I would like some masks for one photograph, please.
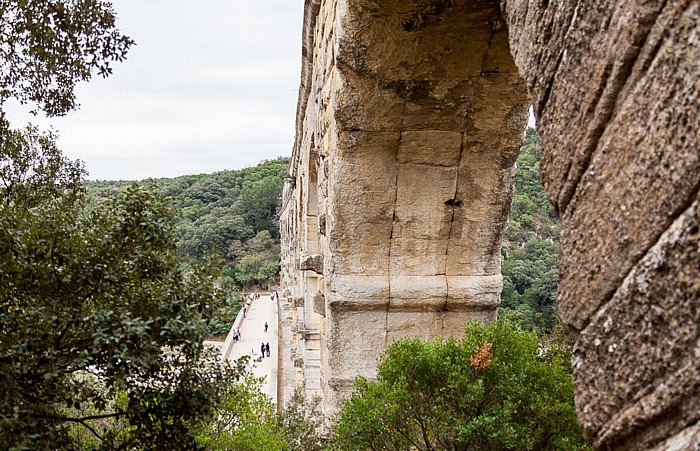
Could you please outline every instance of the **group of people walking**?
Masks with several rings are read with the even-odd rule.
[[[256,292],[255,294],[249,295],[252,301],[253,300],[257,300],[261,298],[262,297],[261,293]],[[278,297],[278,295],[276,291],[272,291],[274,292],[270,292],[270,299],[271,301],[275,301]]]
[[[260,348],[262,358],[271,356],[269,342],[262,342]],[[247,298],[251,301],[257,300],[262,298],[262,293],[255,293],[247,294]],[[234,332],[234,341],[241,341],[240,329],[236,329]],[[270,292],[270,300],[275,301],[277,297],[277,292]],[[264,332],[267,333],[269,328],[268,322],[264,322]],[[245,318],[247,313],[247,309],[244,305],[243,310],[243,317]]]

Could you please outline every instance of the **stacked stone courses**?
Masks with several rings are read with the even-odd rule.
[[[302,75],[297,115],[297,134],[281,214],[284,307],[281,312],[285,351],[282,372],[285,398],[301,383],[309,395],[321,395],[326,414],[335,412],[358,374],[373,378],[381,351],[399,337],[416,336],[428,339],[460,334],[467,319],[495,320],[501,290],[500,247],[513,193],[514,164],[527,120],[527,107],[533,103],[543,144],[542,171],[546,191],[562,221],[558,306],[562,320],[581,331],[574,357],[577,408],[584,433],[596,449],[663,449],[693,441],[700,431],[700,346],[698,233],[700,40],[700,1],[557,2],[527,1],[330,0],[305,2]]]

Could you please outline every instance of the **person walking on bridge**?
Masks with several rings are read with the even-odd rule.
[[[261,342],[261,354],[264,359],[265,355],[266,347],[264,341],[262,344]]]
[[[269,323],[265,322],[264,327],[264,332],[267,333],[268,329],[268,324]]]

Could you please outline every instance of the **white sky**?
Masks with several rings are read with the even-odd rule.
[[[8,102],[6,110],[13,126],[18,127],[31,122],[45,129],[52,125],[59,133],[58,145],[67,157],[84,160],[90,179],[141,179],[149,177],[171,177],[185,174],[206,173],[252,166],[263,160],[291,154],[294,137],[296,99],[299,88],[303,0],[112,0],[119,29],[137,42],[124,62],[114,65],[114,74],[104,80],[98,76],[78,86],[77,93],[80,109],[60,118],[35,117],[23,112],[31,108]]]
[[[78,86],[77,95],[81,107],[64,117],[48,119],[26,113],[30,109],[9,101],[4,108],[15,128],[31,122],[45,129],[52,127],[59,133],[58,145],[69,158],[84,160],[90,179],[137,179],[167,177],[249,167],[263,160],[291,154],[295,130],[295,112],[300,76],[303,0],[112,0],[119,28],[137,42],[125,61],[114,65],[114,74],[105,80],[98,76]]]

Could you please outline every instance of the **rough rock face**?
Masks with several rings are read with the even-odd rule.
[[[308,394],[322,394],[327,413],[334,410],[358,373],[372,377],[378,355],[394,339],[408,335],[430,338],[459,332],[466,318],[494,319],[500,293],[500,243],[512,193],[513,164],[526,120],[526,85],[534,104],[543,144],[542,171],[547,192],[562,220],[559,290],[561,319],[582,331],[575,350],[576,403],[585,435],[597,449],[681,449],[697,442],[700,411],[700,256],[698,252],[698,189],[700,185],[700,0],[583,2],[572,0],[509,0],[495,1],[441,0],[321,0],[306,2],[302,79],[297,120],[297,137],[290,169],[295,181],[286,186],[282,216],[284,295],[290,302],[283,311],[285,358],[283,373],[287,398],[295,384],[303,383]]]
[[[543,148],[542,172],[547,192],[563,221],[559,276],[560,318],[582,331],[575,352],[576,403],[585,435],[596,448],[649,449],[670,434],[688,438],[700,419],[700,256],[698,252],[698,189],[700,185],[700,112],[700,3],[696,1],[579,2],[570,0],[554,2],[514,0],[502,2],[508,18],[513,55],[533,97]]]

